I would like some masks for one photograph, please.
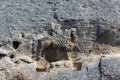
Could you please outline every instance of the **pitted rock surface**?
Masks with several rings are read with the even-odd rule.
[[[119,56],[120,50],[120,2],[119,0],[0,0],[0,80],[120,80],[120,76],[119,65],[120,60]],[[45,69],[42,71],[40,70]]]

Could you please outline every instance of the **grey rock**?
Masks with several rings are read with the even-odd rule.
[[[98,63],[96,64],[90,64],[89,62],[89,64],[83,67],[82,68],[80,71],[71,71],[70,69],[66,69],[62,68],[64,70],[61,70],[55,75],[51,77],[50,76],[51,80],[100,80],[100,75],[98,67]]]
[[[33,63],[33,61],[30,57],[26,56],[20,56],[22,55],[19,56],[14,58],[14,62],[16,63],[22,61],[26,63]]]
[[[36,71],[34,64],[26,64],[28,65],[23,65],[20,67],[18,67],[19,72],[20,72],[23,77],[24,80],[34,80],[34,78]]]
[[[39,39],[40,41],[43,37],[47,37],[46,41],[48,41],[48,44],[52,36],[53,30],[51,23],[55,22],[56,29],[55,27],[56,34],[55,32],[56,36],[55,44],[60,47],[58,48],[60,49],[50,49],[44,51],[45,54],[46,52],[47,60],[52,61],[58,59],[56,60],[61,60],[64,56],[66,60],[67,53],[65,52],[64,52],[63,48],[60,48],[62,45],[62,47],[66,46],[68,39],[68,37],[72,36],[71,33],[71,29],[75,29],[75,35],[77,39],[76,43],[79,48],[79,50],[76,48],[74,49],[78,51],[78,56],[81,56],[82,54],[89,55],[89,53],[93,51],[96,41],[101,44],[112,45],[110,46],[119,47],[120,45],[120,11],[119,9],[120,5],[120,1],[118,0],[0,0],[0,75],[0,79],[7,80],[11,79],[13,80],[14,78],[14,74],[22,75],[24,80],[38,80],[42,79],[55,80],[99,80],[103,79],[112,80],[118,80],[120,79],[119,64],[120,61],[118,57],[106,57],[101,59],[100,63],[100,65],[98,61],[97,64],[89,64],[83,67],[81,71],[74,72],[67,69],[59,71],[57,75],[55,72],[55,76],[49,76],[52,74],[48,72],[40,73],[35,71],[36,67],[31,63],[32,61],[31,58],[26,57],[22,58],[18,58],[16,61],[30,62],[30,63],[32,64],[24,63],[25,64],[19,63],[23,66],[19,66],[19,70],[18,72],[14,72],[15,67],[15,63],[10,58],[14,55],[19,54],[19,55],[23,54],[26,56],[35,56],[38,50],[39,53],[41,49],[42,48],[38,46]],[[67,38],[65,40],[63,37],[58,36],[63,35]],[[102,52],[106,53],[105,49],[102,48]],[[42,34],[45,32],[49,34],[46,35]],[[46,45],[44,41],[46,40],[43,40],[43,45]],[[18,73],[20,70],[20,74]]]
[[[85,69],[87,69],[87,73],[88,79],[86,80],[100,80],[101,78],[99,69],[98,65],[99,67],[99,62],[95,63],[94,65],[94,63],[88,64],[87,68]]]
[[[119,4],[120,4],[119,0],[113,1],[115,0],[109,0],[105,1],[101,0],[96,1],[92,0],[87,0],[83,1],[75,0],[74,1],[70,0],[48,0],[44,1],[40,0],[41,1],[36,0],[28,1],[18,1],[12,0],[14,1],[0,1],[0,7],[1,5],[0,11],[1,17],[0,22],[1,30],[0,28],[1,45],[2,45],[9,42],[8,38],[11,38],[12,33],[19,31],[21,31],[25,33],[29,31],[32,33],[39,33],[45,31],[51,32],[50,24],[53,22],[53,17],[57,20],[59,24],[57,25],[61,25],[62,30],[64,33],[64,29],[73,28],[77,28],[77,34],[79,38],[77,39],[79,39],[78,43],[82,50],[81,52],[87,52],[93,48],[93,45],[97,37],[106,31],[110,29],[112,24],[116,25],[117,29],[119,29],[119,23],[120,19],[119,14]],[[117,42],[115,44],[117,43],[119,46],[119,38],[117,38]],[[117,36],[119,32],[117,32]]]
[[[12,79],[13,80],[17,73],[17,71],[15,67],[15,65],[11,60],[9,57],[4,57],[0,59],[0,71],[1,75],[0,78],[3,80],[11,80]],[[3,76],[2,77],[2,75],[3,75]]]
[[[30,64],[25,64],[19,67],[18,68],[19,71],[23,77],[24,80],[49,80],[49,72],[37,72],[36,69],[36,64],[32,63]]]
[[[119,68],[120,64],[119,65],[120,59],[119,57],[104,57],[106,58],[102,58],[101,61],[101,71],[103,80],[105,79],[106,80],[119,80],[120,78],[120,72]]]
[[[4,57],[5,56],[9,56],[7,57],[13,58],[14,57],[16,52],[14,48],[13,47],[9,45],[5,45],[5,46],[0,47],[0,55]]]

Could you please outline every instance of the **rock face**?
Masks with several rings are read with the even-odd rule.
[[[119,59],[120,41],[120,19],[119,15],[120,11],[119,9],[120,5],[120,1],[118,0],[60,0],[0,0],[0,79],[3,80],[120,80],[119,64],[120,58]],[[113,55],[117,55],[117,57],[113,57]],[[110,55],[112,55],[112,57],[107,56]]]
[[[59,25],[61,25],[62,30],[73,28],[73,27],[77,29],[77,33],[79,41],[78,40],[79,46],[83,49],[81,52],[87,51],[91,49],[94,41],[95,41],[97,37],[102,36],[106,30],[110,30],[112,28],[110,27],[114,25],[118,28],[114,28],[118,30],[116,33],[119,36],[119,12],[119,0],[113,1],[115,0],[109,0],[105,1],[99,0],[98,1],[90,0],[81,1],[77,0],[71,1],[73,0],[47,0],[43,1],[39,0],[19,1],[14,0],[10,1],[5,0],[0,2],[1,9],[0,10],[1,14],[1,18],[0,22],[1,24],[1,44],[5,43],[3,42],[8,42],[10,37],[18,32],[18,31],[22,33],[30,32],[31,33],[38,33],[42,32],[46,30],[50,32],[50,25],[53,20],[53,16],[56,20],[57,19]],[[115,41],[118,46],[119,44],[119,38],[116,38],[117,42]],[[112,34],[108,33],[107,36],[111,35]]]
[[[102,59],[101,60],[101,69],[102,75],[101,76],[106,80],[119,80],[120,78],[119,66],[119,62],[120,58],[118,57],[106,57]]]

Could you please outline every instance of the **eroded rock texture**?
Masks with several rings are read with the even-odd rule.
[[[120,53],[120,16],[119,18],[120,12],[120,0],[0,0],[0,80],[120,80],[119,64],[120,60],[119,51]]]

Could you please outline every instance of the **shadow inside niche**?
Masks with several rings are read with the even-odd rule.
[[[62,47],[54,47],[50,46],[48,47],[43,49],[43,51],[41,55],[43,57],[44,56],[47,61],[51,62],[55,62],[61,60],[68,60],[68,56],[67,53],[66,48]]]
[[[104,32],[100,35],[98,36],[97,37],[96,42],[100,42],[99,43],[113,46],[116,46],[116,35],[114,31],[108,30]]]
[[[46,38],[43,38],[43,40],[38,40],[38,43],[36,51],[36,60],[39,61],[40,59],[40,57],[45,57],[45,59],[49,62],[55,62],[61,60],[68,60],[67,50],[66,47],[58,46],[56,45],[55,47],[55,45],[51,43],[50,45],[42,46],[41,42],[45,40],[50,40]]]

